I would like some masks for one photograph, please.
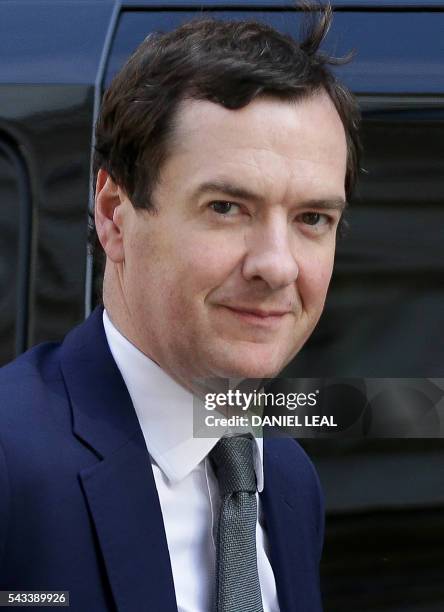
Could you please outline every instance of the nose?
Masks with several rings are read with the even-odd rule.
[[[247,245],[247,253],[243,263],[242,273],[246,280],[264,280],[270,288],[274,290],[282,288],[295,282],[298,276],[299,270],[295,252],[294,235],[292,235],[286,219],[276,218],[263,223],[249,234],[246,239]]]

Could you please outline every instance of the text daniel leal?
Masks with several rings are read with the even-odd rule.
[[[240,415],[234,415],[230,417],[220,417],[213,414],[205,416],[205,424],[210,427],[233,427],[262,426],[293,427],[338,427],[333,415],[304,415],[303,420],[297,414],[293,414],[274,416],[270,416],[250,415],[249,417]]]

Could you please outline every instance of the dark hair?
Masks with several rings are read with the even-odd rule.
[[[267,95],[290,101],[308,97],[325,89],[333,102],[344,126],[347,144],[347,167],[345,189],[349,197],[357,178],[360,147],[358,133],[359,113],[356,101],[349,91],[337,81],[328,66],[346,62],[349,58],[337,59],[320,52],[319,48],[329,29],[332,18],[331,6],[315,12],[307,10],[302,43],[264,24],[254,21],[224,21],[206,18],[193,20],[168,33],[149,34],[114,79],[104,96],[96,127],[93,165],[94,183],[99,169],[103,168],[126,193],[136,208],[154,209],[151,197],[163,163],[168,156],[179,105],[186,99],[209,100],[230,109],[241,109],[258,96]]]

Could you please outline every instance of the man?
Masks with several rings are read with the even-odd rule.
[[[318,48],[328,28],[330,17],[328,10],[301,45],[262,24],[205,20],[188,23],[170,34],[147,37],[106,92],[96,132],[96,231],[106,257],[103,305],[60,343],[37,346],[4,369],[1,375],[0,471],[0,588],[4,590],[69,590],[72,610],[135,612],[210,611],[320,611],[318,572],[323,536],[323,507],[318,481],[311,463],[294,440],[202,439],[192,437],[192,394],[199,380],[214,377],[268,378],[276,376],[303,346],[321,315],[333,266],[336,232],[357,168],[357,111],[352,98],[335,80]],[[255,480],[227,494],[227,481],[237,471]],[[242,461],[234,466],[232,448]]]

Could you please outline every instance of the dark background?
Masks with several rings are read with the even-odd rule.
[[[339,77],[357,94],[363,113],[364,170],[348,214],[349,234],[338,243],[335,271],[325,310],[316,332],[283,375],[290,377],[442,378],[444,374],[444,259],[444,1],[335,1],[335,19],[325,47],[339,56],[355,48],[355,61],[337,70]],[[205,10],[218,17],[261,19],[298,37],[299,14],[287,1],[173,2],[114,2],[110,0],[28,1],[0,2],[0,364],[40,341],[59,340],[94,307],[94,264],[86,249],[88,207],[91,203],[90,159],[93,125],[104,88],[134,48],[152,31],[169,29]],[[444,610],[444,445],[440,439],[392,439],[306,440],[302,442],[317,466],[326,495],[327,527],[322,574],[325,612],[428,612]]]

